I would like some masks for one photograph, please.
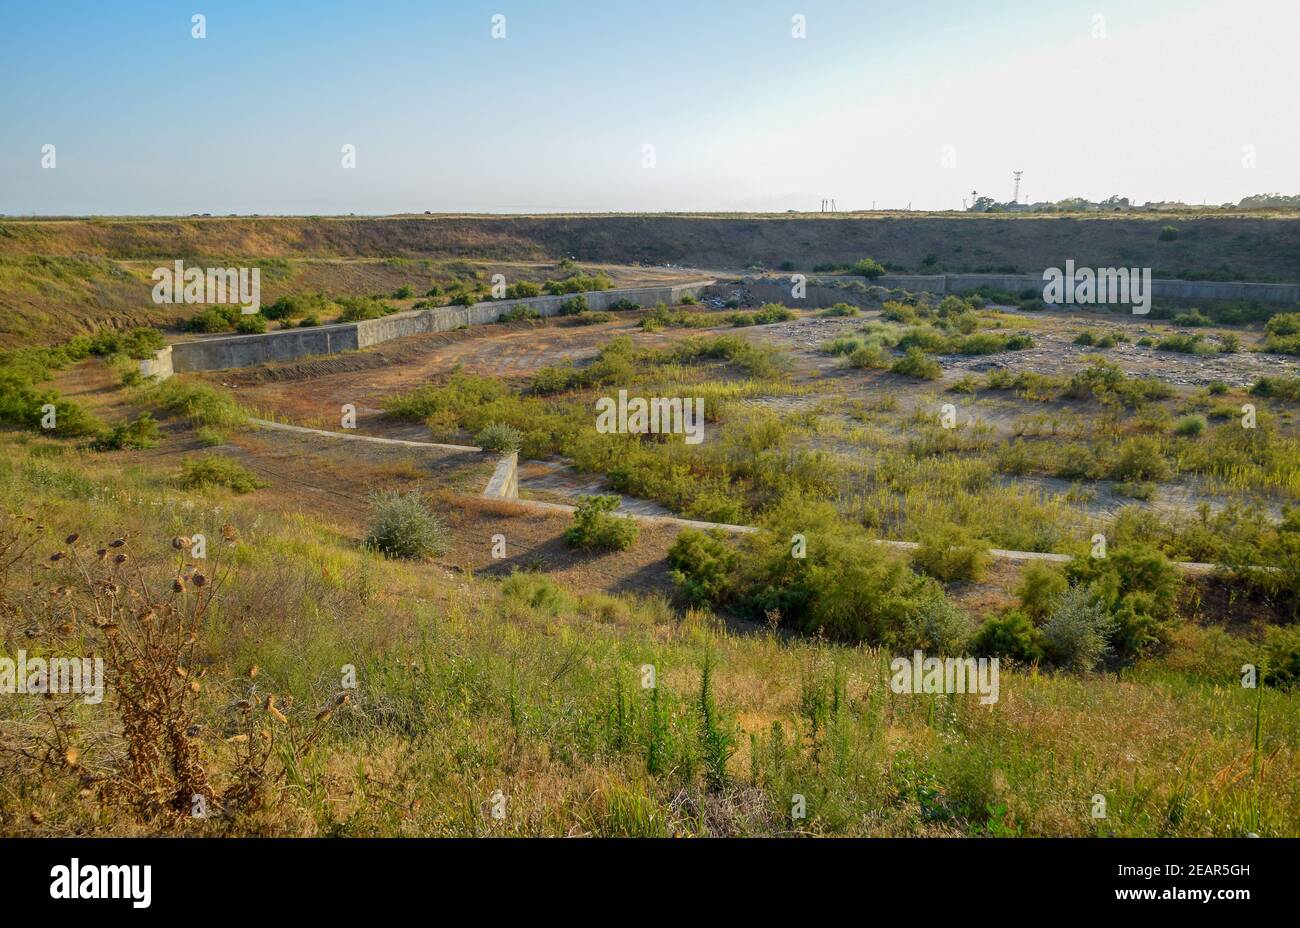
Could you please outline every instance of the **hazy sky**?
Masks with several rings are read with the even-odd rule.
[[[1123,194],[1135,200],[1234,201],[1258,191],[1300,192],[1300,0],[940,0],[885,3],[856,0],[459,0],[455,2],[41,2],[0,1],[0,214],[379,213],[432,211],[815,210],[826,196],[841,208],[957,209],[972,189],[1004,201],[1012,196],[1012,169],[1024,170],[1022,200]],[[191,37],[194,13],[206,15],[206,39]],[[42,169],[42,145],[55,145],[55,168]],[[491,37],[494,14],[505,16],[505,39]],[[340,166],[346,144],[355,145],[355,169]],[[806,21],[806,38],[792,38],[796,13]]]

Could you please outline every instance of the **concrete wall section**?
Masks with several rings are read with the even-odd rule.
[[[173,350],[171,346],[167,346],[157,352],[153,358],[140,360],[139,365],[139,372],[142,377],[154,377],[160,380],[169,378],[173,373]]]
[[[1268,303],[1290,304],[1300,301],[1300,284],[1203,281],[1190,281],[1171,279],[1153,279],[1152,284],[1153,297],[1160,299],[1206,300],[1250,300]],[[939,275],[908,275],[886,274],[874,281],[851,277],[838,279],[861,280],[867,284],[886,288],[937,293],[964,293],[981,287],[1017,294],[1029,289],[1040,295],[1045,284],[1042,275],[955,274]],[[809,277],[809,283],[819,280],[829,284],[835,277]]]
[[[576,295],[548,296],[485,302],[469,306],[450,306],[424,310],[411,310],[376,319],[302,329],[279,330],[263,334],[231,336],[176,343],[168,349],[170,361],[164,374],[161,364],[153,375],[164,379],[172,373],[233,368],[366,348],[392,339],[495,322],[518,307],[529,307],[545,317],[558,314],[562,305]],[[591,310],[605,310],[621,299],[646,307],[662,302],[674,305],[686,294],[698,295],[714,282],[704,281],[692,284],[589,292],[584,295]]]
[[[518,499],[519,494],[518,481],[518,453],[511,453],[501,457],[488,484],[483,493],[483,497],[499,499]]]

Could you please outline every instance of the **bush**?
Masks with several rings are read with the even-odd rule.
[[[267,484],[238,462],[229,458],[212,455],[206,455],[195,458],[188,458],[181,462],[181,469],[176,482],[183,489],[199,489],[211,486],[221,486],[240,494],[246,493],[267,486]]]
[[[540,296],[542,292],[542,288],[540,284],[530,281],[520,281],[507,287],[505,294],[505,299],[515,299],[530,298]]]
[[[155,419],[148,412],[130,423],[118,423],[107,433],[96,438],[91,447],[98,451],[129,449],[139,450],[153,447],[162,437]]]
[[[807,633],[820,633],[835,639],[891,645],[907,640],[907,619],[927,600],[944,595],[934,581],[918,576],[902,561],[893,557],[859,527],[845,522],[830,503],[815,502],[791,493],[770,512],[758,532],[743,537],[737,572],[735,601],[748,614],[761,621],[775,615],[784,623]],[[792,557],[792,537],[803,534],[807,546],[804,558]]]
[[[920,649],[928,654],[953,655],[964,653],[967,643],[971,636],[973,624],[970,616],[945,597],[935,595],[923,599],[905,618],[899,644],[903,649]]]
[[[563,316],[569,316],[578,315],[589,310],[589,305],[585,295],[579,294],[563,302],[558,309],[558,315]]]
[[[1175,434],[1184,437],[1194,438],[1200,436],[1208,425],[1206,419],[1200,415],[1188,415],[1179,419],[1174,429]]]
[[[839,302],[828,308],[824,309],[818,313],[819,317],[827,318],[846,317],[852,317],[860,315],[860,309],[856,306],[843,302]]]
[[[390,557],[409,559],[424,559],[444,555],[450,548],[448,533],[442,521],[427,509],[418,493],[387,492],[373,495],[371,499],[373,514],[366,545]]]
[[[933,528],[922,535],[919,547],[913,552],[912,563],[915,568],[941,581],[976,581],[982,578],[989,564],[988,545],[964,528],[950,524]]]
[[[536,320],[542,318],[540,312],[534,308],[529,306],[516,306],[507,312],[502,314],[498,319],[499,322],[506,323],[532,320]]]
[[[217,333],[233,331],[241,314],[238,306],[220,304],[209,306],[187,321],[184,326],[188,331],[204,333]]]
[[[1289,690],[1300,687],[1300,626],[1287,628],[1273,627],[1267,628],[1265,640],[1265,661],[1263,671],[1262,682],[1267,685]]]
[[[877,279],[885,274],[885,268],[874,260],[869,258],[865,258],[855,263],[852,268],[852,272],[856,275],[865,277],[871,280]]]
[[[506,454],[519,452],[523,444],[523,435],[519,430],[507,424],[493,422],[484,427],[475,437],[475,441],[483,450],[496,453]]]
[[[1023,571],[1020,583],[1016,590],[1023,612],[1035,622],[1041,622],[1048,616],[1055,602],[1069,587],[1066,577],[1059,569],[1045,561],[1031,561]]]
[[[890,366],[890,357],[879,345],[871,344],[857,348],[850,353],[846,360],[847,366],[858,369],[884,369]]]
[[[397,311],[397,307],[393,306],[371,296],[352,296],[341,298],[338,302],[344,308],[337,321],[342,323],[355,322],[378,318],[388,315]]]
[[[1178,236],[1178,229],[1170,225],[1164,225],[1161,229],[1158,235],[1158,240],[1163,242],[1176,240]]]
[[[1161,481],[1169,476],[1171,467],[1163,455],[1159,442],[1152,438],[1143,436],[1128,438],[1121,446],[1118,457],[1112,468],[1111,478],[1118,481]]]
[[[942,373],[942,369],[939,362],[925,354],[920,348],[914,347],[908,349],[903,357],[896,360],[890,369],[892,373],[929,380],[938,380]]]
[[[983,624],[971,640],[970,649],[977,656],[1001,658],[1024,664],[1031,664],[1043,659],[1043,635],[1027,615],[1018,611],[1011,611],[1001,616],[991,617]]]
[[[726,531],[715,528],[706,532],[688,528],[681,532],[668,551],[667,558],[673,569],[672,577],[682,588],[685,597],[693,603],[716,606],[729,601],[732,592],[733,575],[739,556],[737,549],[732,545]]]
[[[1044,652],[1058,666],[1071,670],[1088,671],[1093,670],[1109,651],[1109,638],[1115,626],[1115,621],[1087,587],[1077,586],[1069,589],[1058,599],[1042,629]]]
[[[1251,395],[1269,398],[1274,398],[1300,402],[1300,377],[1263,377],[1250,388]]]
[[[174,378],[170,378],[146,389],[145,396],[146,401],[170,413],[185,416],[193,425],[226,428],[243,424],[247,418],[245,413],[228,393],[205,383]]]
[[[574,523],[565,531],[564,538],[569,545],[589,550],[612,551],[628,549],[633,545],[639,533],[639,527],[633,519],[612,515],[620,506],[620,498],[615,495],[580,496],[574,517]]]
[[[613,311],[620,311],[637,310],[641,308],[640,305],[626,298],[622,298],[610,304],[608,308]]]
[[[261,334],[267,332],[267,323],[265,318],[260,314],[242,314],[239,318],[235,325],[235,331],[240,334]]]

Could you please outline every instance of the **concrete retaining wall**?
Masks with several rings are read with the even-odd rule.
[[[280,330],[263,334],[230,336],[177,343],[164,350],[171,360],[165,365],[160,358],[146,363],[159,365],[153,375],[164,379],[172,373],[244,367],[274,361],[283,361],[365,348],[397,338],[495,322],[519,306],[531,308],[544,317],[556,315],[564,303],[576,295],[570,294],[478,303],[471,306],[450,306],[424,310],[411,310],[376,319],[301,329]],[[681,285],[596,291],[583,294],[592,310],[603,311],[622,299],[648,307],[661,302],[675,305],[684,295],[699,295],[712,281]]]
[[[1251,300],[1269,303],[1291,304],[1300,301],[1300,284],[1199,281],[1189,281],[1173,279],[1153,279],[1152,284],[1153,297],[1159,299],[1212,300]],[[881,287],[940,293],[964,293],[981,287],[1017,294],[1026,289],[1041,293],[1045,283],[1041,275],[951,274],[931,275],[887,275],[866,283]],[[829,282],[832,278],[809,278]]]
[[[156,352],[154,358],[141,360],[139,364],[139,372],[142,377],[154,377],[160,380],[169,378],[173,373],[173,352],[170,345]]]

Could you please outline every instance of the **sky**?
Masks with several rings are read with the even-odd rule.
[[[1232,202],[1258,192],[1300,193],[1300,3],[1295,0],[893,0],[511,0],[296,2],[209,0],[98,3],[0,0],[0,215],[383,214],[411,212],[816,211],[827,198],[840,209],[960,209],[974,190],[1004,202],[1012,197],[1014,169],[1023,171],[1021,201],[1120,195],[1143,201]],[[205,37],[195,38],[194,15],[203,14]],[[354,167],[344,167],[344,146],[354,146]]]

